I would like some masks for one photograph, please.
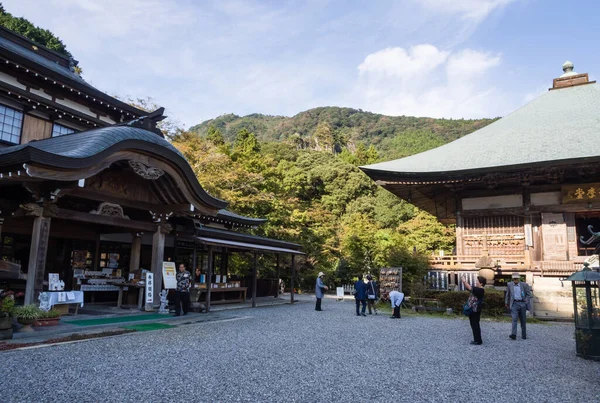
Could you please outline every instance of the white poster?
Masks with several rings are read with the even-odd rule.
[[[336,287],[336,294],[338,299],[343,299],[344,297],[344,288],[342,287]]]
[[[164,285],[165,289],[176,289],[177,285],[176,272],[175,262],[163,262],[163,266],[162,268]]]
[[[146,298],[145,300],[147,305],[149,305],[153,304],[153,274],[149,272],[146,275],[146,290],[145,288],[146,294]]]

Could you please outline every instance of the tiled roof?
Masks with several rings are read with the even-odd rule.
[[[600,84],[591,83],[583,85],[549,91],[530,103],[485,127],[450,143],[431,150],[404,158],[361,167],[367,174],[376,176],[385,174],[410,176],[439,174],[444,175],[500,170],[542,165],[600,160],[600,149],[597,142],[600,137]]]
[[[220,218],[234,222],[237,222],[242,224],[253,225],[258,225],[266,222],[268,219],[260,218],[253,218],[245,216],[240,215],[232,212],[225,209],[220,209],[217,214],[217,218]]]
[[[89,84],[78,75],[67,67],[63,66],[58,63],[48,59],[32,50],[26,48],[15,43],[4,37],[0,36],[0,47],[46,68],[64,77],[77,82],[97,91],[97,89]]]
[[[215,198],[206,193],[199,183],[195,175],[185,158],[176,148],[163,138],[152,132],[139,128],[128,126],[111,126],[37,141],[0,149],[0,167],[19,166],[29,163],[36,163],[56,168],[71,169],[82,169],[98,163],[114,153],[124,150],[136,150],[153,154],[166,158],[178,167],[191,185],[199,199],[205,203],[216,208],[221,209],[227,207],[227,202]]]

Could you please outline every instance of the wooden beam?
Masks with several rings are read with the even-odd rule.
[[[162,286],[162,264],[164,260],[165,234],[161,226],[157,226],[153,236],[152,250],[151,269],[153,274],[154,288],[153,290],[154,294],[153,299],[155,304],[160,301],[160,294]],[[153,310],[153,307],[146,306],[146,311]]]
[[[294,301],[294,287],[295,267],[295,256],[296,255],[292,254],[291,259],[291,272],[290,291],[290,301],[293,305]]]
[[[207,285],[206,298],[206,313],[210,312],[210,308],[211,290],[212,284],[213,262],[213,246],[208,244],[208,253],[207,272],[206,287]]]
[[[32,232],[27,277],[25,300],[25,305],[32,304],[37,302],[37,297],[43,290],[43,283],[45,275],[45,269],[50,229],[50,218],[41,216],[37,216],[34,220]]]
[[[94,224],[118,227],[142,231],[155,232],[158,227],[155,223],[137,221],[119,217],[99,215],[65,209],[57,208],[56,214],[56,218],[67,220],[83,222]]]
[[[132,243],[131,248],[130,259],[129,274],[139,269],[140,262],[141,248],[141,236],[137,234],[133,234]]]
[[[593,202],[595,203],[569,204],[565,204],[542,206],[531,206],[528,211],[525,207],[503,208],[494,209],[468,210],[463,211],[463,216],[482,216],[505,215],[526,215],[534,213],[547,213],[570,212],[588,212],[600,210],[600,202]]]
[[[257,285],[257,253],[253,251],[253,266],[252,270],[253,276],[252,297],[252,307],[255,308],[256,306],[256,301],[257,289],[256,291]]]
[[[275,299],[279,297],[280,286],[279,284],[280,272],[280,255],[278,254],[276,254],[276,273],[277,283]]]

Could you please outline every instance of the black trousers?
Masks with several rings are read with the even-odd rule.
[[[394,307],[393,313],[393,317],[397,318],[401,318],[400,311],[400,306],[396,306],[398,307]]]
[[[355,300],[356,304],[356,314],[359,315],[362,313],[363,314],[365,314],[366,310],[367,303],[366,300],[361,300],[357,299]],[[362,311],[361,309],[359,313],[360,306],[362,303]]]
[[[190,305],[190,293],[188,292],[180,291],[176,291],[175,298],[175,309],[176,315],[180,315],[182,310],[184,315],[188,313]]]
[[[322,298],[317,298],[316,301],[316,305],[315,310],[320,311],[322,310],[321,307]]]
[[[481,312],[472,312],[469,318],[474,340],[477,343],[482,343],[481,333],[480,322]]]

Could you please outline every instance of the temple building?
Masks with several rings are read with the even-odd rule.
[[[199,290],[206,302],[228,302],[227,294],[239,292],[239,300],[246,300],[246,288],[254,303],[257,295],[276,295],[279,288],[276,280],[266,283],[257,278],[256,254],[271,254],[288,256],[293,271],[294,257],[302,254],[300,245],[247,234],[243,230],[260,226],[266,220],[241,216],[227,210],[227,202],[213,197],[204,190],[183,155],[165,139],[156,124],[164,118],[162,109],[149,113],[127,104],[96,89],[75,73],[75,61],[0,27],[0,286],[25,291],[24,303],[36,303],[40,292],[47,290],[48,273],[57,273],[65,283],[65,290],[80,290],[86,294],[86,301],[121,301],[123,293],[140,294],[140,306],[143,286],[135,287],[141,273],[154,273],[153,303],[158,304],[162,281],[163,261],[183,262],[192,273],[198,268],[203,277]],[[247,253],[253,261],[253,272],[234,281],[228,274],[228,258],[231,253]]]
[[[533,285],[535,315],[542,317],[573,316],[573,306],[569,288],[559,280],[580,269],[586,260],[598,268],[598,250],[600,243],[600,152],[595,140],[600,134],[600,87],[585,74],[575,73],[571,61],[563,65],[564,74],[553,80],[551,88],[537,99],[489,125],[446,145],[405,158],[361,167],[364,172],[387,190],[436,216],[441,222],[456,225],[456,249],[453,255],[437,256],[431,260],[431,275],[436,278],[438,288],[447,289],[457,282],[458,273],[473,274],[485,269],[496,286],[504,285],[512,272],[519,272]]]

